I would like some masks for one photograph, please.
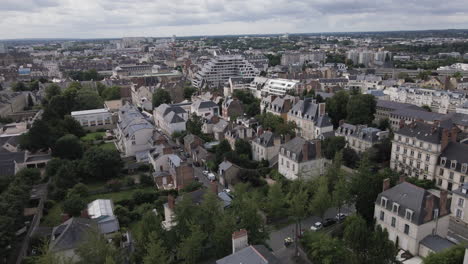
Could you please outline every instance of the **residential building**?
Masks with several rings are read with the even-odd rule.
[[[335,136],[341,136],[345,138],[347,145],[358,153],[361,153],[372,147],[374,145],[380,142],[384,139],[388,137],[389,133],[388,131],[383,131],[377,128],[371,127],[367,127],[367,125],[354,125],[342,122],[340,122],[340,125],[335,132]]]
[[[275,158],[277,162],[278,151],[279,153],[279,148],[282,143],[281,137],[269,131],[266,131],[259,134],[255,139],[251,141],[252,153],[252,159],[256,161],[266,160],[270,162],[270,165],[275,162]]]
[[[220,110],[218,105],[212,101],[211,100],[207,101],[202,100],[198,100],[191,104],[190,112],[193,114],[197,114],[195,115],[202,117],[213,115],[218,115],[220,114]]]
[[[235,144],[236,140],[249,140],[255,137],[256,132],[253,128],[244,126],[245,125],[237,125],[235,126],[230,128],[228,127],[224,135],[224,139],[225,139],[229,142],[232,149],[234,150],[235,148]]]
[[[235,164],[232,163],[226,160],[219,164],[218,168],[218,172],[219,180],[220,184],[226,188],[232,188],[235,184],[239,182],[239,177],[241,173],[241,168]]]
[[[115,127],[114,121],[111,113],[105,108],[100,109],[96,109],[79,111],[75,111],[71,112],[71,116],[85,129],[95,131],[99,129],[110,129]]]
[[[138,153],[149,151],[153,145],[153,137],[154,127],[142,114],[134,105],[126,104],[118,111],[118,119],[116,131],[118,149],[122,152],[125,157],[134,156]]]
[[[281,55],[281,65],[286,65],[296,64],[301,65],[309,63],[319,63],[325,61],[326,54],[322,51],[318,51],[314,52],[286,52]]]
[[[287,115],[287,120],[290,121],[295,122],[298,128],[296,132],[296,135],[308,140],[318,139],[324,137],[328,133],[333,133],[333,126],[328,116],[325,111],[325,103],[316,103],[315,99],[309,98],[304,98],[303,100],[299,100],[289,111]]]
[[[428,236],[436,235],[445,238],[447,234],[449,221],[450,209],[446,191],[441,191],[438,196],[424,189],[403,181],[390,189],[390,180],[386,179],[383,184],[383,192],[379,194],[375,202],[375,215],[376,223],[388,231],[389,239],[395,243],[400,248],[409,252],[414,255],[426,255],[428,252],[420,252],[420,243]]]
[[[451,210],[452,218],[454,218],[456,222],[461,222],[465,224],[468,224],[468,210],[467,212],[468,204],[468,183],[462,183],[457,189],[453,190],[452,195]]]
[[[267,113],[271,113],[282,118],[285,122],[287,121],[288,113],[292,106],[296,103],[298,99],[293,96],[287,95],[281,97],[279,96],[275,97],[275,99],[269,104],[265,107]]]
[[[154,121],[156,126],[162,130],[166,135],[171,135],[176,132],[181,132],[186,130],[186,122],[188,119],[188,114],[186,110],[179,106],[175,105],[162,104],[153,110],[153,115]]]
[[[204,64],[200,71],[197,72],[194,79],[192,81],[193,86],[198,88],[207,87],[217,87],[222,86],[228,82],[230,78],[236,77],[247,78],[253,78],[261,73],[259,69],[258,69],[251,63],[241,55],[222,55],[212,58],[211,60]]]
[[[251,264],[281,264],[280,260],[270,251],[263,245],[253,245],[242,249],[237,252],[216,261],[216,264],[230,264],[234,263]]]
[[[137,106],[143,109],[148,111],[152,111],[153,110],[152,101],[153,93],[155,92],[156,88],[157,87],[151,86],[144,86],[136,84],[132,84],[131,89],[131,91],[132,103]]]
[[[458,131],[457,127],[443,127],[438,124],[431,125],[420,122],[415,122],[410,125],[404,126],[396,132],[392,141],[392,149],[390,167],[407,175],[419,178],[432,180],[436,179],[437,167],[439,163],[439,157],[449,144],[449,141],[456,142]]]
[[[205,144],[204,140],[197,136],[190,133],[183,138],[184,144],[184,149],[186,153],[190,153],[199,146],[203,146],[204,142]]]
[[[321,145],[320,141],[311,142],[299,137],[295,137],[295,138],[281,145],[278,157],[278,172],[288,179],[293,180],[300,178],[311,178],[323,174],[325,165],[321,153]]]
[[[458,189],[468,180],[468,145],[452,141],[448,143],[446,147],[442,150],[439,156],[438,163],[436,169],[436,183],[438,187],[446,190],[451,191]],[[456,141],[456,134],[454,134],[452,139]]]
[[[400,109],[394,111],[390,113],[390,123],[393,130],[395,131],[399,129],[404,125],[409,125],[416,121],[420,121],[424,122],[428,124],[437,124],[442,120],[447,118],[446,114],[442,114],[433,112],[429,112],[425,110],[417,110],[410,108]]]
[[[423,110],[423,109],[415,105],[405,103],[401,103],[387,100],[377,100],[375,118],[376,121],[378,121],[386,119],[390,120],[391,114],[393,112],[397,110],[403,110],[407,109],[418,110]],[[391,123],[393,124],[392,125],[398,126],[399,122],[396,124]]]
[[[232,96],[236,90],[248,90],[252,81],[253,81],[253,78],[233,77],[231,77],[226,85],[225,84],[224,91],[224,96]]]
[[[176,154],[172,154],[172,150],[170,148],[165,148],[162,152],[154,151],[149,154],[149,161],[152,165],[155,171],[153,175],[155,181],[158,188],[167,190],[172,189],[180,190],[194,181],[194,173],[193,166]]]
[[[232,98],[228,97],[223,101],[222,106],[222,117],[228,120],[229,120],[233,117],[238,117],[243,115],[244,113],[242,102],[240,101],[236,98]]]
[[[294,91],[299,83],[299,81],[298,80],[294,80],[284,79],[274,78],[276,79],[268,79],[262,88],[261,93],[264,94],[268,94],[282,96],[286,95],[288,91]]]

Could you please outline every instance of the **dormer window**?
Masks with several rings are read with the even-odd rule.
[[[387,200],[388,202],[387,198],[383,197],[381,199],[381,206],[385,208],[386,208],[387,204]]]
[[[397,213],[398,213],[399,208],[399,204],[394,202],[392,206],[392,212]]]
[[[442,166],[445,166],[446,162],[446,157],[442,157],[440,162]]]
[[[293,160],[294,159],[296,159],[296,154],[294,152],[292,155]]]
[[[467,173],[468,165],[467,163],[463,163],[461,168],[461,172],[463,173]]]
[[[451,169],[455,169],[457,164],[457,161],[456,160],[452,160],[451,163]]]
[[[405,217],[406,219],[411,221],[413,216],[413,211],[409,209],[406,209],[405,213]]]
[[[290,151],[288,149],[287,153],[287,157],[290,157]]]

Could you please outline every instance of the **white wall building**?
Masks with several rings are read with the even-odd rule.
[[[80,124],[84,129],[95,130],[102,128],[111,128],[113,125],[112,113],[110,113],[108,109],[104,108],[100,109],[95,109],[79,111],[75,111],[71,112],[71,116],[80,123]]]

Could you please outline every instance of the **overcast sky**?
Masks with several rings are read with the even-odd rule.
[[[466,0],[443,1],[439,0],[0,0],[0,39],[17,38],[99,38],[141,36],[166,37],[174,34],[179,36],[206,35],[281,33],[370,31],[468,28],[468,5]]]

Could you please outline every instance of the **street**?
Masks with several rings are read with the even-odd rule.
[[[464,224],[458,223],[452,219],[450,219],[449,226],[448,236],[449,240],[458,244],[463,243],[468,243],[468,228]]]
[[[198,177],[199,181],[200,182],[204,184],[207,188],[211,188],[212,183],[211,182],[204,174],[203,176],[203,170],[205,170],[201,167],[199,167],[193,166],[194,170],[194,176],[197,177]],[[218,188],[218,192],[220,192],[225,188],[219,182],[219,180],[217,180]],[[212,172],[216,175],[217,177],[216,173]]]
[[[275,230],[270,233],[270,237],[267,243],[273,251],[278,258],[285,263],[295,263],[292,259],[294,255],[295,249],[295,245],[293,244],[288,247],[284,246],[284,238],[289,237],[294,238],[294,234],[295,224],[293,223],[279,230]],[[320,217],[314,216],[310,216],[302,221],[301,224],[302,229],[306,230],[310,230],[310,227],[315,223],[321,221]],[[325,214],[325,218],[334,218],[339,211],[335,208],[329,208]],[[342,208],[340,212],[350,214],[348,213],[354,212],[352,208],[346,207],[348,208]],[[305,256],[305,258],[303,261],[298,263],[310,263]],[[305,255],[303,252],[301,255]]]

